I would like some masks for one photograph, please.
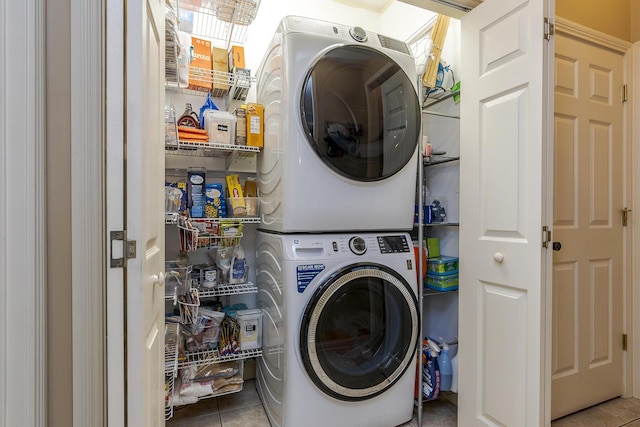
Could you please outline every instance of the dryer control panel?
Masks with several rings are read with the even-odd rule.
[[[388,236],[378,236],[377,239],[381,254],[411,252],[411,247],[405,235],[392,235]]]

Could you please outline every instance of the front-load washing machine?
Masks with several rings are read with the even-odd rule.
[[[257,72],[257,101],[264,105],[264,147],[258,155],[257,172],[263,228],[280,232],[318,232],[392,230],[410,230],[413,224],[418,149],[421,121],[415,62],[407,45],[403,42],[355,27],[298,17],[289,16],[282,20]]]
[[[416,273],[410,236],[405,233],[321,234],[287,234],[259,232],[257,240],[257,267],[258,305],[263,311],[262,334],[262,353],[257,366],[257,389],[272,426],[391,427],[411,420],[413,412],[417,344],[419,340],[419,319],[416,292]]]

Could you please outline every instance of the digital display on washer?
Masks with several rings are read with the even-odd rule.
[[[407,54],[411,54],[407,46],[404,42],[391,38],[386,37],[381,35],[377,35],[382,46],[383,47],[391,49]]]
[[[397,253],[410,252],[411,249],[405,235],[398,235],[396,236],[380,236],[377,238],[381,253],[383,254],[390,253]]]

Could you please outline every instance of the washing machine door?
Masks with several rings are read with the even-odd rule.
[[[306,308],[301,326],[300,339],[301,356],[306,372],[317,387],[325,393],[340,400],[353,401],[369,399],[389,389],[404,373],[414,363],[419,331],[417,301],[415,295],[406,281],[396,272],[383,265],[373,264],[354,264],[339,271],[317,289]]]
[[[377,50],[368,47],[347,45],[335,48],[322,55],[310,69],[304,82],[301,98],[301,110],[302,124],[308,141],[322,161],[329,167],[346,178],[357,181],[377,181],[391,177],[405,166],[416,152],[420,132],[421,116],[418,98],[412,81],[399,65],[388,56]]]

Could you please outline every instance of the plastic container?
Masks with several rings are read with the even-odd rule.
[[[427,274],[436,275],[448,275],[458,273],[459,265],[459,258],[455,257],[446,256],[442,255],[437,257],[432,257],[428,259]]]
[[[449,291],[458,289],[458,272],[453,274],[443,275],[437,275],[427,274],[425,283],[427,288],[439,291]]]
[[[225,111],[215,110],[206,110],[204,114],[204,124],[209,136],[209,143],[224,144],[233,144],[235,140],[235,125],[236,119],[234,114]]]
[[[238,310],[236,313],[236,318],[240,327],[240,331],[238,339],[239,343],[239,348],[241,351],[261,348],[262,330],[262,319],[263,313],[261,309],[251,309],[249,310]]]
[[[440,391],[450,391],[452,382],[452,366],[451,361],[449,355],[449,347],[447,343],[443,343],[442,346],[441,351],[438,357],[440,372]]]
[[[227,207],[227,217],[259,217],[259,207],[260,205],[258,197],[248,197],[236,198],[232,197],[227,199],[226,205]],[[230,207],[236,206],[233,212],[230,212]],[[242,203],[244,203],[244,207],[241,207]]]
[[[185,295],[189,287],[189,281],[192,270],[192,266],[184,264],[181,260],[173,260],[169,261],[165,261],[165,273],[166,277],[165,282],[165,297],[171,297]]]

